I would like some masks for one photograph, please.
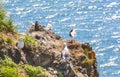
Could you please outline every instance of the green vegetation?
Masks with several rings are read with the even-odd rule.
[[[0,33],[0,38],[4,37],[2,36],[4,35]]]
[[[82,64],[87,64],[92,65],[94,61],[93,59],[86,59],[82,61]]]
[[[24,68],[27,72],[29,77],[40,77],[45,76],[45,72],[46,70],[39,66],[38,67],[34,67],[30,65],[25,65]]]
[[[24,38],[24,43],[27,45],[31,45],[38,46],[38,42],[32,37],[28,35],[25,35]]]
[[[17,67],[17,63],[16,65],[11,59],[8,58],[4,60],[0,59],[0,65],[4,66]]]
[[[63,77],[63,76],[62,72],[58,72],[57,75],[59,77]]]
[[[12,46],[13,42],[13,39],[11,38],[5,38],[5,42],[11,44]]]
[[[89,53],[88,49],[86,49],[85,48],[84,53],[88,58],[88,51]]]
[[[18,65],[11,60],[12,59],[7,58],[4,60],[0,59],[0,77],[48,77],[47,73],[46,75],[46,70],[44,68],[40,67],[41,66],[36,67],[29,65],[25,64],[27,65]],[[22,72],[19,71],[23,70],[22,73],[23,71],[24,75],[20,73]]]
[[[6,14],[6,10],[4,9],[2,4],[0,4],[0,32],[7,32],[16,33],[17,31],[16,30],[17,26],[13,24],[13,22],[12,18],[7,17]]]
[[[16,64],[10,59],[6,59],[4,60],[0,60],[0,77],[21,77],[18,73],[17,64]]]
[[[4,20],[5,16],[6,16],[6,12],[4,8],[3,9],[3,4],[0,4],[0,20]]]
[[[6,66],[2,66],[0,70],[0,77],[21,77],[18,73],[18,72],[17,68],[13,67]]]

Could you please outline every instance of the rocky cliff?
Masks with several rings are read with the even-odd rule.
[[[99,77],[99,75],[97,69],[97,62],[96,58],[95,53],[89,43],[81,43],[75,40],[74,41],[68,40],[66,40],[57,35],[50,30],[45,30],[44,27],[46,26],[42,26],[37,23],[38,24],[32,25],[32,26],[29,31],[28,35],[31,37],[35,38],[35,39],[37,42],[38,43],[37,46],[29,44],[25,44],[24,48],[21,49],[13,45],[7,43],[2,39],[4,38],[0,38],[0,58],[5,59],[5,55],[11,58],[15,63],[20,64],[29,64],[33,66],[41,66],[45,68],[50,74],[51,77]],[[70,59],[68,60],[63,60],[61,57],[61,51],[62,51],[64,47],[64,43],[66,43],[68,48],[70,52]],[[13,38],[15,38],[14,36]],[[19,38],[18,36],[17,38]]]

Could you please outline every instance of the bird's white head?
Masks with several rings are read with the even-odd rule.
[[[65,47],[66,45],[66,43],[64,42]]]
[[[23,41],[23,37],[20,37],[19,41]]]
[[[64,48],[67,48],[67,45],[64,41]]]
[[[77,29],[73,29],[73,32],[77,31],[75,30]]]

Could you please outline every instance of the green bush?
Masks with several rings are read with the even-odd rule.
[[[40,66],[36,67],[29,65],[25,65],[24,68],[26,71],[29,77],[42,77],[42,76],[46,77],[45,74],[45,69],[44,69],[41,67]]]
[[[8,58],[9,59],[2,60],[1,58],[0,61],[0,77],[23,77],[21,76],[20,76],[18,71],[17,64],[15,64],[12,60]]]
[[[13,43],[13,39],[11,38],[7,38],[6,37],[5,42],[8,43],[12,45]]]
[[[0,61],[0,65],[4,66],[15,67],[18,65],[12,61],[12,60],[8,58],[9,59],[2,60],[1,58]]]
[[[6,14],[6,12],[4,8],[3,9],[3,4],[0,4],[0,20],[3,20],[5,18]]]
[[[27,45],[31,45],[38,46],[38,42],[32,37],[28,35],[25,35],[24,38],[24,43]]]
[[[2,66],[0,69],[0,77],[20,77],[18,73],[18,72],[17,68],[13,67],[6,66]]]
[[[94,61],[93,59],[86,59],[82,61],[82,64],[86,64],[91,65],[95,62]]]
[[[57,75],[59,77],[63,77],[63,76],[62,72],[58,72]]]
[[[88,58],[88,51],[89,53],[88,49],[86,49],[85,48],[84,53]]]
[[[3,36],[2,32],[1,34],[0,32],[0,38],[4,37]]]
[[[12,18],[7,17],[6,14],[6,10],[4,9],[2,4],[0,4],[0,32],[8,32],[17,33],[16,29],[17,27],[17,26],[13,24],[13,22]]]

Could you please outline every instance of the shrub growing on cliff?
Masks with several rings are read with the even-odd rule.
[[[6,66],[15,67],[18,65],[14,63],[11,59],[8,58],[4,60],[0,59],[0,65]]]
[[[7,38],[6,37],[5,42],[8,43],[12,45],[13,43],[13,39],[11,38]]]
[[[63,77],[63,76],[62,72],[58,72],[57,75],[59,77]]]
[[[14,25],[13,22],[12,18],[7,17],[6,14],[6,10],[4,9],[2,4],[0,4],[0,32],[9,32],[16,33],[17,31],[16,30],[17,26]]]
[[[94,61],[93,59],[86,59],[82,61],[82,64],[86,64],[91,65],[95,62]]]
[[[10,59],[6,59],[4,60],[0,59],[0,77],[21,77],[18,73],[17,64],[16,64]]]
[[[43,67],[37,66],[39,67],[34,67],[30,65],[25,65],[24,67],[26,71],[29,76],[30,77],[46,77],[48,75],[45,75],[45,69],[41,68]]]
[[[28,35],[25,35],[24,38],[24,43],[27,45],[31,45],[38,46],[38,42],[32,37]]]
[[[88,58],[88,51],[89,53],[88,49],[86,49],[85,48],[84,53]]]
[[[22,77],[20,76],[19,76],[17,68],[13,67],[6,66],[2,66],[0,69],[0,77]]]
[[[3,20],[5,18],[6,14],[6,12],[4,8],[3,9],[3,4],[0,4],[0,20]]]
[[[45,69],[39,66],[37,67],[32,66],[27,64],[25,65],[19,65],[21,64],[18,65],[11,60],[10,58],[6,58],[5,60],[0,59],[0,77],[48,77],[48,74],[47,74]],[[25,75],[21,74],[21,70],[23,74],[24,72],[24,74]]]

